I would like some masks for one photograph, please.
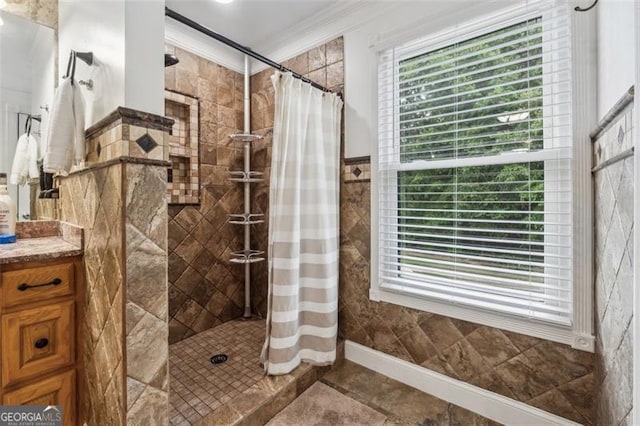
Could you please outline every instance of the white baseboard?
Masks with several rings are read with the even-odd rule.
[[[504,396],[447,376],[348,340],[345,343],[345,358],[349,360],[414,388],[503,424],[510,425],[579,425],[577,423]]]

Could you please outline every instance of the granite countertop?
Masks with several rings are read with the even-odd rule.
[[[18,223],[16,228],[17,242],[12,244],[0,244],[0,265],[21,262],[51,259],[81,255],[83,251],[83,232],[82,228],[64,222],[54,221],[27,221]]]

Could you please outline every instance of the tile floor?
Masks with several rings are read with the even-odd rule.
[[[386,416],[379,412],[361,403],[320,382],[316,382],[296,399],[267,423],[266,426],[289,426],[293,425],[316,426],[352,426],[356,425],[381,426],[385,424]]]
[[[495,426],[499,424],[472,412],[417,390],[399,382],[349,361],[345,361],[342,365],[330,371],[320,380],[343,394],[369,407],[386,416],[385,424],[404,425],[434,425],[451,426],[458,425]]]
[[[265,334],[265,320],[252,320],[248,321],[234,320],[220,325],[169,346],[170,380],[170,425],[175,426],[184,426],[193,424],[220,406],[241,393],[259,381],[263,376],[263,370],[258,361]],[[225,353],[230,357],[225,363],[215,365],[210,362],[211,356],[220,353]]]

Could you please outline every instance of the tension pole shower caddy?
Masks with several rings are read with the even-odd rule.
[[[243,183],[244,195],[244,212],[239,214],[229,214],[229,220],[230,224],[242,225],[244,229],[244,250],[232,252],[231,262],[244,264],[245,294],[244,318],[251,318],[250,293],[251,274],[250,264],[265,260],[264,251],[251,249],[250,233],[252,225],[264,222],[264,214],[251,214],[250,197],[252,183],[262,182],[263,172],[251,171],[250,156],[252,143],[263,138],[260,136],[251,134],[250,125],[250,72],[249,57],[245,54],[244,61],[244,133],[231,135],[232,140],[243,144],[244,164],[243,171],[230,171],[230,181]]]
[[[250,127],[250,76],[249,57],[253,58],[283,72],[291,73],[294,78],[300,79],[325,92],[332,91],[320,85],[282,65],[224,36],[219,34],[168,8],[165,8],[165,15],[185,25],[245,54],[244,71],[244,129],[242,134],[231,135],[232,140],[243,144],[244,160],[243,170],[230,172],[230,181],[243,183],[244,189],[244,212],[230,215],[230,223],[244,226],[244,250],[233,252],[230,262],[244,264],[245,270],[245,299],[244,318],[251,318],[250,295],[250,264],[265,260],[264,251],[251,249],[250,245],[251,225],[264,222],[264,214],[251,214],[250,203],[251,183],[263,181],[261,172],[251,171],[250,156],[252,143],[261,140],[260,136],[251,134]]]

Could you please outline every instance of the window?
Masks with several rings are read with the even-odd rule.
[[[574,324],[573,200],[572,69],[568,8],[566,2],[538,2],[535,7],[513,9],[491,22],[484,22],[380,52],[378,74],[378,146],[375,181],[377,196],[377,260],[371,297],[449,314],[478,322],[478,312],[495,314],[509,321],[545,324],[552,329],[571,329]]]

